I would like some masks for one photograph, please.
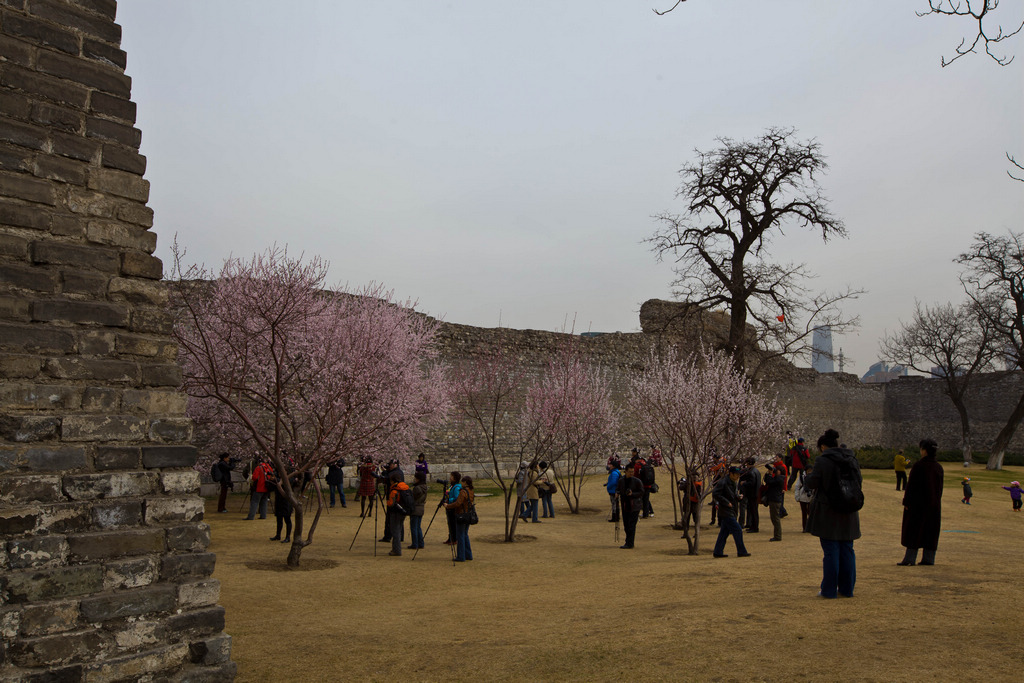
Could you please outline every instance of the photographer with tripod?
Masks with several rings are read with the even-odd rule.
[[[447,505],[456,501],[461,490],[461,474],[457,471],[452,471],[449,476],[448,488],[446,496],[440,503],[446,507],[446,515],[449,532],[449,538],[445,542],[446,545],[457,545],[456,513]],[[441,479],[437,483],[444,483]]]
[[[453,485],[453,490],[458,489],[458,494],[453,501],[445,504],[446,509],[454,513],[456,520],[456,555],[455,562],[471,561],[473,557],[468,534],[470,523],[463,520],[462,515],[468,514],[474,503],[475,496],[471,477],[465,475],[458,486]],[[451,498],[451,491],[448,496]]]

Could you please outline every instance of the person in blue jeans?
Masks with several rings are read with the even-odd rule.
[[[740,498],[737,485],[743,470],[738,466],[734,465],[729,467],[727,475],[718,480],[715,484],[712,492],[713,498],[718,506],[720,529],[713,553],[714,558],[728,557],[724,553],[725,545],[730,534],[734,538],[738,557],[746,557],[750,556],[745,547],[743,540],[743,531],[737,520],[737,515],[740,505]]]
[[[469,524],[459,520],[462,514],[468,513],[474,502],[474,494],[472,477],[464,476],[461,481],[457,496],[453,502],[446,503],[445,507],[455,513],[456,519],[456,547],[457,551],[455,561],[460,562],[473,560],[472,550],[468,534]]]
[[[807,531],[818,538],[823,552],[823,573],[819,595],[824,598],[853,597],[856,578],[856,561],[853,542],[861,536],[858,512],[844,512],[837,509],[829,500],[830,495],[835,495],[839,488],[839,477],[841,468],[852,469],[858,488],[862,482],[859,464],[852,450],[839,447],[839,433],[833,429],[828,429],[818,440],[818,448],[822,454],[816,459],[813,470],[804,478],[804,488],[816,492],[808,516]]]
[[[411,542],[409,549],[419,549],[424,547],[424,537],[422,527],[422,519],[425,512],[425,507],[428,490],[428,485],[426,481],[426,474],[421,471],[417,471],[414,476],[414,484],[412,488],[412,493],[415,506],[415,510],[409,519]]]
[[[346,462],[342,458],[328,464],[327,474],[325,480],[328,486],[330,498],[330,507],[335,507],[336,491],[342,508],[347,507],[344,489],[344,477],[343,468]]]

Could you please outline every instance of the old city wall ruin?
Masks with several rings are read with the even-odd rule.
[[[181,375],[171,337],[161,262],[152,256],[156,243],[140,141],[114,0],[3,0],[0,9],[0,467],[0,680],[14,681],[230,680],[235,676],[219,593],[203,508],[184,396],[177,391]]]
[[[909,447],[926,437],[936,438],[943,450],[960,448],[960,419],[943,389],[942,380],[906,376],[888,384],[862,384],[855,375],[841,373],[823,374],[787,365],[780,374],[784,377],[766,385],[792,415],[792,429],[813,440],[828,427],[836,428],[849,446]],[[693,326],[681,329],[674,328],[681,304],[654,300],[645,303],[640,312],[641,332],[606,334],[578,339],[582,353],[594,363],[609,370],[616,399],[623,401],[631,375],[644,366],[652,349],[667,343],[694,344]],[[568,339],[568,335],[544,331],[480,328],[443,322],[438,336],[443,360],[458,364],[496,347],[538,373]],[[1024,373],[1001,373],[982,376],[967,396],[977,449],[985,450],[1008,418],[1018,397],[1024,392]],[[428,452],[435,461],[446,463],[478,463],[484,456],[479,444],[468,437],[455,420],[430,434]],[[1011,444],[1011,451],[1024,451],[1024,435],[1018,434]],[[721,338],[725,331],[706,324],[704,331]],[[622,448],[637,441],[628,429]],[[511,461],[512,446],[506,450]]]

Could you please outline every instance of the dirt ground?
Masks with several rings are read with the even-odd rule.
[[[993,473],[971,467],[975,496],[972,506],[960,504],[962,467],[947,462],[942,531],[935,567],[898,567],[901,500],[891,471],[865,471],[866,507],[861,513],[862,538],[855,543],[858,575],[854,599],[823,600],[817,596],[822,554],[816,538],[800,532],[799,505],[788,498],[783,543],[768,543],[771,527],[764,507],[760,534],[744,536],[752,558],[737,558],[731,539],[723,560],[710,557],[717,530],[704,529],[700,556],[687,556],[679,532],[671,531],[671,500],[663,493],[652,496],[657,516],[639,523],[635,550],[620,550],[607,520],[607,496],[597,480],[584,487],[584,513],[573,516],[556,496],[556,518],[519,526],[530,541],[501,544],[502,504],[497,496],[477,499],[481,523],[470,530],[475,561],[455,565],[445,539],[443,512],[435,521],[415,562],[407,549],[401,558],[389,557],[384,543],[376,546],[369,519],[349,552],[358,523],[358,503],[326,513],[302,562],[337,565],[316,571],[272,571],[250,567],[284,562],[288,547],[272,541],[274,519],[243,521],[241,495],[230,498],[229,513],[216,514],[213,500],[206,504],[222,597],[240,681],[326,681],[352,679],[379,681],[547,680],[820,681],[1018,680],[1024,663],[1022,553],[1024,546],[1024,512],[1012,513],[1009,494],[998,487],[1024,475],[1020,467]]]

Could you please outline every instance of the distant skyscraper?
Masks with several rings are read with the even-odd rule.
[[[820,373],[830,373],[834,372],[833,350],[831,330],[830,326],[823,326],[814,329],[812,341],[812,353],[811,358],[812,364],[812,368]]]

